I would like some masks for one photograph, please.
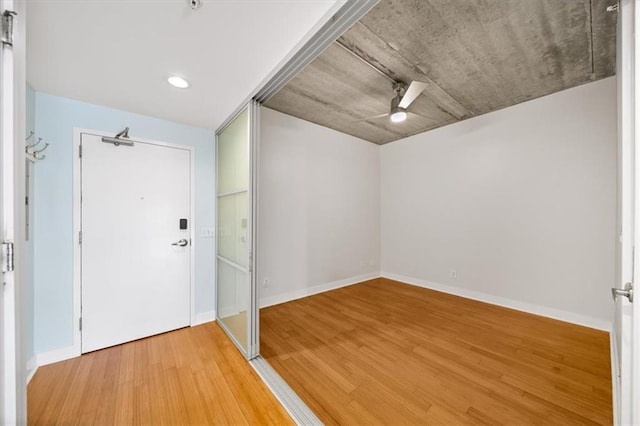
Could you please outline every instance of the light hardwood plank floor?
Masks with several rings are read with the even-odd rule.
[[[609,343],[608,333],[383,279],[377,279],[261,310],[261,353],[325,424],[361,425],[386,424],[457,424],[560,425],[612,424],[612,410]]]
[[[259,424],[285,425],[293,423],[288,415],[216,323],[207,324],[175,331],[87,354],[80,357],[42,367],[37,372],[28,387],[28,423],[35,425],[75,424],[80,425],[183,425],[218,424],[226,425]]]

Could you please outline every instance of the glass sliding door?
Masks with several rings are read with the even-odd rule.
[[[216,133],[217,183],[217,210],[216,295],[217,305],[216,313],[218,322],[225,331],[247,358],[251,359],[258,355],[258,329],[257,288],[254,277],[255,207],[254,161],[258,135],[256,126],[259,106],[253,101]]]

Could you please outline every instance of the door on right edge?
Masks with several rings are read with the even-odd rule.
[[[640,184],[635,166],[639,160],[635,142],[640,124],[638,103],[640,90],[639,66],[640,56],[639,52],[640,9],[635,0],[622,0],[619,4],[617,36],[618,119],[619,172],[618,227],[619,235],[618,260],[615,292],[615,313],[614,334],[616,338],[613,342],[619,368],[619,377],[613,377],[614,395],[618,395],[614,408],[615,423],[623,425],[640,424],[640,336],[640,311],[633,308],[638,302],[633,303],[628,294],[628,286],[633,285],[635,272],[640,266],[640,251],[634,248],[640,246],[635,224],[640,223],[638,219],[640,197],[635,196]]]

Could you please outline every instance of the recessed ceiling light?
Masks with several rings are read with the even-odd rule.
[[[183,89],[189,87],[189,83],[183,78],[178,76],[170,76],[168,79],[169,84],[170,84],[175,87]]]

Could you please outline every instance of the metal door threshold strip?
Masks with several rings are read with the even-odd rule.
[[[297,425],[313,426],[318,425],[324,425],[321,421],[268,363],[263,357],[259,356],[250,361],[251,365],[274,395],[293,419]]]

